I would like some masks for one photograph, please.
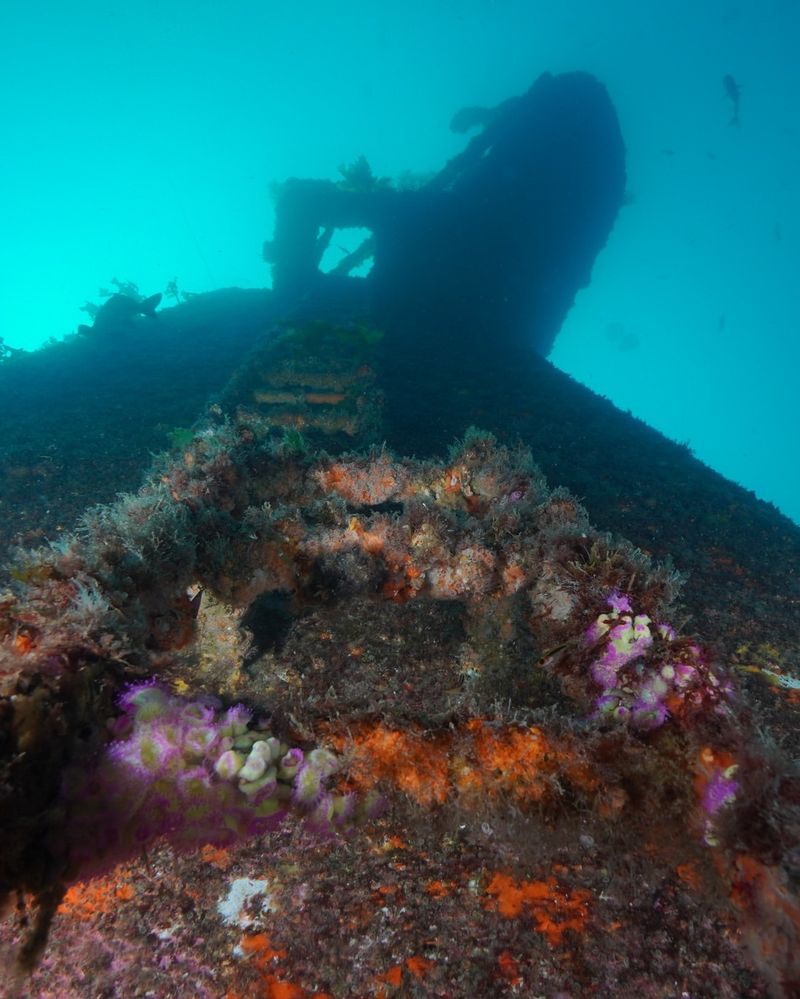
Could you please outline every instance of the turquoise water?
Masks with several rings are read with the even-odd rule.
[[[226,286],[261,287],[270,280],[260,249],[271,228],[270,183],[291,176],[336,177],[338,166],[364,153],[377,175],[433,172],[464,143],[446,127],[454,111],[468,104],[492,105],[527,88],[542,71],[588,70],[606,85],[618,111],[628,151],[629,200],[550,356],[557,365],[678,441],[687,442],[701,459],[800,521],[800,436],[795,405],[800,295],[796,289],[800,211],[796,102],[800,81],[796,56],[800,7],[794,0],[624,3],[463,0],[459,2],[235,2],[35,3],[7,0],[0,8],[4,154],[0,167],[0,216],[6,237],[0,251],[1,335],[9,345],[30,348],[71,331],[87,319],[79,307],[115,277],[136,282],[145,295],[163,289],[175,278],[181,290],[200,292]],[[738,126],[723,79],[732,76],[741,92]]]

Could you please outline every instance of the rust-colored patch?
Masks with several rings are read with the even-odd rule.
[[[404,850],[408,848],[407,843],[398,835],[394,834],[387,837],[384,846],[387,851],[394,850]]]
[[[73,885],[67,891],[58,909],[59,913],[83,921],[88,921],[101,914],[109,913],[115,910],[119,904],[132,900],[135,896],[135,891],[129,880],[131,873],[130,868],[126,865],[117,868],[109,875]]]
[[[701,886],[701,878],[694,862],[691,861],[686,863],[677,865],[676,872],[682,882],[694,890],[698,890]]]
[[[14,648],[18,653],[25,654],[36,648],[36,643],[30,635],[20,632],[22,633],[17,634],[14,640]]]
[[[227,870],[231,865],[232,861],[228,850],[223,848],[219,848],[209,844],[202,847],[201,852],[201,857],[203,861],[223,871]]]
[[[523,980],[520,970],[520,965],[518,960],[514,958],[510,951],[504,949],[497,958],[497,977],[507,982],[512,986],[517,986],[522,984]]]
[[[329,392],[331,393],[317,392],[306,392],[304,398],[304,402],[314,405],[337,405],[344,401],[346,397],[345,393]]]
[[[375,980],[378,985],[386,984],[396,988],[400,986],[402,982],[402,965],[394,965],[385,972],[376,976]],[[385,994],[385,990],[380,989],[378,995]]]
[[[263,932],[244,936],[241,941],[241,947],[244,954],[251,958],[255,967],[261,972],[263,991],[259,992],[259,999],[332,999],[327,993],[307,990],[302,987],[283,978],[277,965],[288,955],[286,949],[273,947],[269,935]]]
[[[589,916],[588,903],[592,895],[587,889],[573,889],[569,891],[559,886],[555,878],[551,876],[542,881],[523,881],[518,883],[509,875],[496,873],[487,887],[485,892],[491,897],[483,904],[487,910],[496,911],[506,918],[517,918],[525,911],[529,912],[534,922],[535,930],[546,937],[551,946],[560,946],[567,931],[582,932],[585,928]]]
[[[443,898],[452,894],[454,890],[455,886],[452,882],[446,882],[439,880],[433,880],[426,884],[425,889],[428,894],[435,898]]]
[[[422,806],[440,805],[457,792],[465,804],[484,804],[487,798],[506,796],[521,805],[539,802],[552,792],[555,777],[565,778],[577,787],[592,793],[601,785],[590,764],[567,744],[548,738],[539,727],[498,726],[477,717],[467,722],[462,729],[431,737],[420,730],[397,730],[380,723],[362,727],[352,732],[350,777],[357,789],[367,790],[382,782],[389,782]],[[349,745],[344,735],[333,738],[336,748],[342,752]]]
[[[443,738],[427,738],[418,732],[403,732],[378,724],[365,730],[355,737],[356,752],[350,775],[358,786],[371,787],[383,779],[397,786],[419,804],[425,806],[444,803],[450,790],[448,770],[447,743]]]
[[[246,935],[242,938],[241,945],[242,951],[246,954],[254,956],[256,966],[262,968],[273,961],[283,959],[288,952],[284,949],[273,949],[268,934],[262,933]]]
[[[429,959],[426,959],[420,956],[411,956],[405,960],[405,966],[414,977],[421,979],[435,966],[435,962]]]
[[[502,578],[503,582],[502,591],[504,594],[509,595],[518,592],[525,585],[527,578],[524,569],[519,565],[515,563],[509,563],[504,566],[502,570]]]
[[[541,729],[535,726],[523,729],[509,726],[498,728],[481,719],[471,719],[465,727],[473,738],[474,752],[479,764],[478,771],[466,769],[459,784],[462,790],[474,790],[493,796],[501,791],[520,801],[540,801],[548,790],[549,780],[556,771],[561,771],[573,781],[588,790],[593,790],[599,782],[592,774],[588,765],[567,748],[546,737]]]

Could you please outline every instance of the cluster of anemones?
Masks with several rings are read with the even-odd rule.
[[[180,698],[159,684],[148,682],[130,686],[119,699],[120,715],[113,723],[113,738],[91,767],[67,771],[62,794],[70,813],[67,836],[70,860],[77,872],[106,868],[164,836],[176,847],[190,848],[206,843],[221,845],[276,828],[291,812],[302,817],[313,830],[324,833],[346,825],[363,816],[375,803],[357,802],[353,794],[335,794],[326,785],[339,766],[338,757],[325,749],[304,750],[284,744],[243,704],[224,709],[215,698]]]
[[[676,633],[669,623],[654,623],[648,615],[634,613],[629,596],[613,590],[606,600],[610,610],[599,615],[587,631],[585,638],[590,646],[602,645],[602,652],[591,662],[590,673],[593,681],[602,691],[595,701],[597,715],[629,723],[638,730],[660,728],[671,714],[678,714],[691,707],[716,706],[726,698],[731,690],[730,683],[719,676],[709,664],[703,651],[695,642],[676,642]]]

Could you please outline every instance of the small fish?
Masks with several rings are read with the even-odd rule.
[[[113,332],[130,327],[134,318],[140,314],[156,319],[156,309],[160,302],[162,297],[161,293],[157,293],[149,297],[141,300],[125,294],[113,294],[98,310],[91,327],[84,325],[78,326],[78,332],[82,334]]]
[[[725,97],[731,102],[732,110],[732,115],[729,124],[733,126],[740,126],[740,120],[739,114],[740,108],[741,88],[732,75],[726,74],[722,79]]]

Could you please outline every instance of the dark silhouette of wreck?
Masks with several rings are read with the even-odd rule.
[[[205,459],[206,437],[189,429],[211,393],[220,393],[250,349],[249,363],[288,327],[302,352],[305,320],[340,323],[358,353],[359,319],[383,332],[375,381],[386,398],[380,441],[405,454],[440,455],[469,424],[527,443],[548,479],[584,500],[599,531],[616,532],[657,559],[672,554],[679,569],[690,571],[680,609],[707,638],[721,662],[746,668],[740,749],[747,792],[725,834],[757,874],[734,873],[752,894],[737,898],[758,973],[734,950],[724,894],[689,894],[673,875],[676,856],[655,857],[643,832],[666,821],[655,809],[635,827],[608,821],[610,848],[571,823],[560,842],[541,837],[541,856],[579,872],[583,864],[617,880],[627,871],[626,892],[598,893],[598,903],[626,905],[622,936],[598,927],[591,950],[573,946],[575,978],[596,989],[604,968],[616,979],[624,965],[626,995],[673,987],[679,972],[670,964],[679,934],[683,974],[716,993],[766,995],[761,978],[785,996],[797,994],[800,911],[794,896],[800,829],[798,779],[780,753],[746,746],[754,722],[795,757],[799,734],[788,709],[757,676],[759,649],[773,648],[787,664],[800,647],[797,576],[800,531],[775,510],[699,463],[685,447],[676,445],[558,371],[545,359],[578,290],[586,285],[624,197],[624,148],[614,110],[603,87],[586,73],[541,76],[527,92],[490,110],[464,109],[453,125],[483,128],[432,180],[415,190],[397,190],[361,171],[344,182],[289,179],[278,196],[274,237],[264,249],[273,269],[274,290],[218,290],[159,313],[158,323],[133,316],[122,328],[98,331],[0,364],[0,541],[51,539],[87,505],[137,487],[153,451],[189,435],[188,452],[176,445],[166,473],[183,476]],[[60,779],[65,760],[80,758],[93,727],[102,727],[131,668],[147,672],[148,650],[108,663],[104,652],[79,647],[43,660],[43,667],[4,676],[0,696],[0,895],[35,892],[40,911],[21,956],[34,963],[63,890],[58,836]],[[319,266],[338,229],[369,228],[371,240],[327,274]],[[222,393],[208,410],[206,424],[232,416],[245,452],[253,433]],[[306,403],[336,411],[340,388],[305,384]],[[667,821],[664,836],[703,860],[695,834]],[[533,666],[563,647],[532,648],[524,631],[514,651]],[[183,591],[176,606],[154,607],[159,626],[194,610]],[[21,561],[14,571],[18,588],[37,586],[37,563]],[[624,756],[615,735],[603,742],[603,765],[613,769]],[[3,638],[22,655],[37,648],[25,628]],[[333,455],[361,443],[340,433],[319,443]],[[226,515],[231,483],[224,460],[217,467],[221,508]],[[460,910],[452,905],[453,920],[441,934],[460,945]],[[16,623],[25,609],[11,593],[0,610]],[[407,834],[442,838],[434,824],[417,821]],[[266,383],[264,406],[294,393]],[[369,253],[375,264],[366,279],[350,275]],[[591,544],[579,525],[570,537],[576,551]],[[327,941],[349,958],[334,936],[310,938],[315,951]],[[75,594],[84,606],[91,594],[77,574]],[[430,636],[435,658],[437,629],[425,627],[418,636]],[[635,780],[626,792],[635,804],[641,792]],[[185,522],[194,523],[198,508],[189,502]],[[569,507],[570,497],[556,489],[554,501]],[[594,547],[580,557],[598,560]]]
[[[480,133],[432,179],[416,190],[401,190],[378,184],[348,185],[326,180],[289,179],[277,199],[274,238],[265,245],[265,257],[272,265],[275,296],[290,309],[298,306],[367,308],[377,323],[402,330],[404,346],[422,328],[428,347],[433,329],[440,348],[483,354],[505,343],[527,345],[543,356],[548,353],[578,290],[589,283],[593,261],[607,238],[623,199],[625,183],[624,147],[616,114],[604,87],[587,73],[544,74],[523,94],[471,118],[482,125]],[[348,278],[346,264],[325,275],[319,264],[337,229],[364,227],[371,231],[374,266],[367,278]]]

